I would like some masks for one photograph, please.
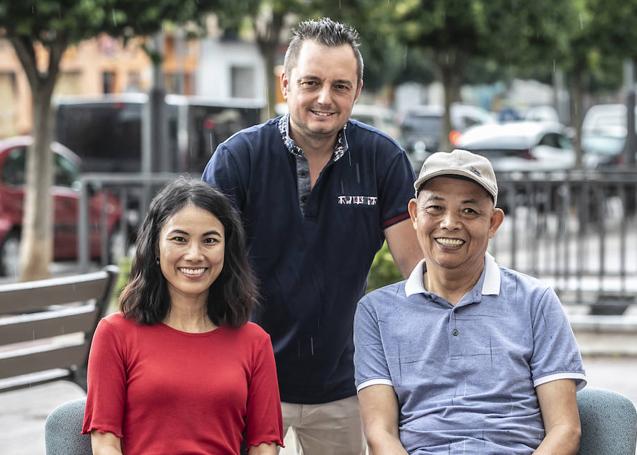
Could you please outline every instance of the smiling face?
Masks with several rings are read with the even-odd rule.
[[[333,47],[323,46],[311,40],[302,43],[295,66],[291,69],[290,74],[283,73],[281,77],[281,87],[287,102],[290,118],[291,136],[302,146],[309,141],[324,140],[334,140],[349,118],[354,104],[360,94],[362,84],[357,75],[357,62],[353,49],[348,45]]]
[[[223,269],[225,241],[224,227],[217,217],[205,210],[189,204],[182,208],[167,219],[160,232],[158,245],[159,249],[159,258],[161,271],[167,283],[171,301],[186,300],[205,305],[210,287],[217,278]]]
[[[426,261],[428,272],[440,273],[457,272],[468,277],[482,271],[484,258],[489,239],[494,235],[505,217],[501,209],[494,208],[492,199],[482,187],[471,180],[442,176],[427,181],[421,189],[417,199],[412,199],[409,204],[409,211],[422,250]]]

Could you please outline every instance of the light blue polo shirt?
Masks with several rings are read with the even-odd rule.
[[[359,303],[355,317],[354,332],[355,351],[354,360],[357,391],[376,383],[394,387],[400,405],[399,428],[401,443],[410,454],[531,454],[544,438],[544,430],[535,388],[543,383],[568,378],[576,381],[578,389],[584,387],[586,380],[579,349],[559,299],[551,288],[528,276],[497,265],[487,253],[483,273],[474,287],[454,306],[442,298],[425,290],[423,283],[424,261],[418,265],[407,280],[369,293]]]

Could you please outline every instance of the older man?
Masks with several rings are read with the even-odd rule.
[[[372,454],[575,454],[579,444],[580,426],[576,400],[576,388],[585,386],[585,377],[580,354],[571,329],[556,294],[536,279],[497,265],[487,251],[489,239],[493,237],[504,219],[504,212],[496,206],[498,190],[494,172],[487,158],[462,150],[432,154],[424,164],[415,185],[416,197],[409,202],[409,212],[424,258],[406,281],[370,293],[360,301],[355,318],[355,356],[356,382],[365,432]]]

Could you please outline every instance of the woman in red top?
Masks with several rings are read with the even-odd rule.
[[[162,190],[154,199],[140,231],[130,281],[120,296],[120,312],[109,315],[100,322],[92,343],[88,369],[88,392],[83,431],[90,434],[94,454],[238,455],[243,440],[250,455],[276,454],[282,443],[281,411],[272,346],[268,335],[248,319],[257,297],[255,280],[248,263],[240,218],[226,197],[202,182],[181,178]]]

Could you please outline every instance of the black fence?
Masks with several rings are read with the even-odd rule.
[[[499,264],[537,277],[551,284],[565,303],[592,305],[593,312],[614,314],[622,312],[637,297],[637,171],[572,171],[547,173],[529,172],[505,173],[498,175],[500,193],[498,204],[506,213],[505,221],[489,247]],[[81,193],[79,239],[79,266],[84,272],[90,268],[89,246],[91,229],[87,210],[88,198],[91,192],[104,191],[116,196],[123,210],[119,225],[115,232],[105,232],[105,223],[100,223],[101,261],[102,265],[130,252],[130,247],[134,244],[135,230],[147,208],[149,201],[164,184],[174,179],[177,174],[87,174],[81,178]]]
[[[506,212],[505,222],[491,245],[492,252],[499,263],[540,278],[551,283],[565,303],[595,304],[594,313],[617,313],[634,301],[637,294],[637,230],[636,221],[637,171],[572,171],[547,173],[510,173],[498,175],[501,196],[498,203]]]

